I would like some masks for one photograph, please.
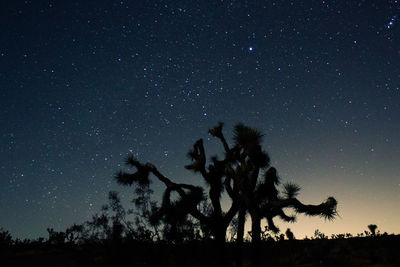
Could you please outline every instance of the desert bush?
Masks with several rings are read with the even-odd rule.
[[[0,247],[10,246],[12,243],[12,237],[8,230],[4,230],[3,228],[0,228]]]

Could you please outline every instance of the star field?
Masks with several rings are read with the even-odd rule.
[[[400,174],[400,64],[400,26],[398,22],[400,7],[398,1],[109,1],[6,1],[0,9],[0,126],[0,227],[10,230],[13,236],[34,238],[45,235],[47,226],[62,230],[70,225],[88,220],[106,202],[108,190],[120,191],[128,207],[133,190],[117,186],[113,174],[121,168],[125,157],[132,153],[142,161],[149,161],[157,165],[164,174],[172,179],[197,183],[199,179],[182,168],[188,161],[185,155],[197,139],[204,138],[208,155],[223,153],[219,145],[206,131],[220,121],[227,123],[224,130],[228,138],[233,125],[238,122],[260,129],[265,135],[264,146],[283,180],[293,180],[302,187],[300,198],[306,202],[318,203],[331,194],[338,200],[340,219],[330,223],[303,217],[291,227],[296,236],[311,235],[317,227],[325,233],[362,232],[368,224],[375,223],[383,231],[399,233]],[[156,193],[162,186],[155,183]]]

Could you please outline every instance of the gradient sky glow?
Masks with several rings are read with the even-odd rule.
[[[167,176],[173,180],[199,183],[200,179],[182,168],[189,162],[185,155],[196,140],[203,137],[208,155],[222,152],[221,146],[206,131],[220,121],[225,122],[224,132],[228,138],[233,127],[238,121],[265,132],[264,145],[283,181],[293,180],[303,188],[298,199],[310,203],[319,203],[332,194],[338,201],[340,218],[332,222],[299,216],[297,224],[277,223],[283,231],[289,226],[297,237],[311,236],[317,228],[326,233],[362,233],[368,224],[378,224],[378,229],[392,233],[400,233],[400,52],[400,4],[393,0],[357,1],[236,1],[232,0],[178,1],[82,1],[34,1],[2,0],[0,12],[0,226],[10,231],[14,237],[27,238],[46,236],[46,227],[63,230],[72,224],[86,221],[106,203],[108,190],[120,191],[128,207],[133,189],[118,186],[113,178],[128,154],[133,153],[139,160],[153,162]],[[163,186],[155,183],[156,194],[162,191]]]

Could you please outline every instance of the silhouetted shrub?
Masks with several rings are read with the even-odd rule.
[[[2,228],[0,228],[0,247],[12,246],[12,237],[9,231],[5,230]]]
[[[288,240],[295,240],[295,237],[293,233],[290,228],[287,228],[286,232],[285,233]]]
[[[63,244],[65,242],[66,234],[63,232],[58,232],[53,230],[55,229],[51,228],[47,228],[48,236],[49,234],[48,243],[55,245]]]

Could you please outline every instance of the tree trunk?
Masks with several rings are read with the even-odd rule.
[[[237,239],[237,243],[242,245],[244,236],[245,223],[245,219],[246,211],[245,209],[241,209],[239,211],[238,218],[238,222]]]
[[[252,226],[252,243],[255,244],[259,244],[261,240],[261,221],[260,217],[258,213],[254,211],[253,211],[249,214],[251,214]]]
[[[236,266],[241,267],[243,262],[242,256],[243,254],[243,247],[244,235],[245,225],[246,213],[246,209],[242,208],[240,210],[239,208],[238,221],[237,237],[236,252],[235,250],[236,255],[235,256]]]
[[[226,249],[226,233],[228,226],[226,226],[222,223],[218,223],[215,227],[214,231],[215,239],[215,250],[216,254],[217,266],[222,266],[220,267],[228,266],[226,260],[227,256]]]
[[[226,239],[226,228],[221,227],[217,227],[217,229],[215,229],[215,240],[218,244],[222,244],[225,243]]]
[[[260,253],[261,249],[261,218],[257,211],[251,210],[249,212],[251,216],[252,226],[252,265],[253,267],[257,267],[261,266],[260,261],[262,253]]]

